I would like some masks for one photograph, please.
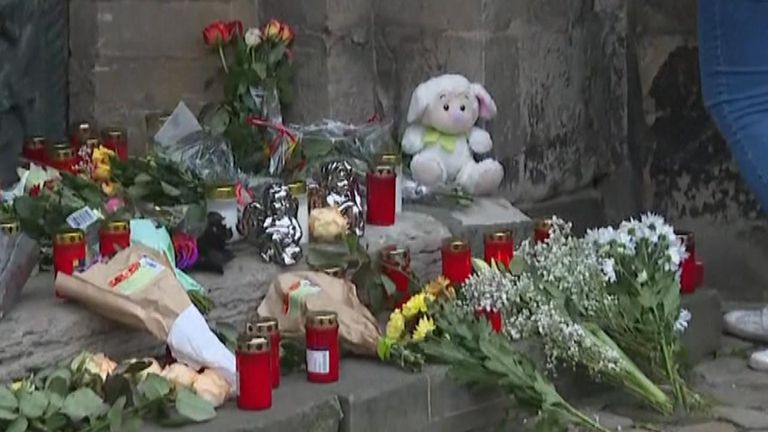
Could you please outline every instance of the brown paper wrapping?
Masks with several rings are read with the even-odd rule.
[[[68,275],[59,272],[55,281],[56,291],[64,297],[83,304],[93,311],[107,318],[121,323],[134,329],[146,331],[165,342],[173,323],[180,314],[192,304],[181,284],[177,280],[170,263],[162,253],[139,244],[135,244],[121,251],[108,262],[95,264],[85,272]],[[142,256],[147,256],[165,267],[142,287],[129,295],[125,295],[109,287],[109,281],[133,263],[137,262]]]
[[[257,310],[258,315],[264,317],[269,316],[277,319],[281,333],[288,337],[303,337],[305,333],[305,320],[308,313],[315,311],[332,311],[338,314],[340,338],[344,347],[357,354],[372,356],[376,356],[380,333],[376,320],[369,310],[358,299],[355,286],[348,281],[317,272],[301,271],[280,274],[271,285],[267,294]],[[319,292],[305,296],[300,299],[301,307],[286,313],[285,305],[291,291],[301,280],[306,280],[320,288]]]

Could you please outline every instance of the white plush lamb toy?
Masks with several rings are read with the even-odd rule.
[[[486,159],[478,163],[474,160],[473,153],[482,154],[490,151],[493,144],[489,133],[475,125],[478,119],[491,119],[496,115],[497,109],[494,101],[482,85],[471,82],[461,75],[445,74],[422,83],[414,90],[407,115],[409,125],[404,134],[402,142],[402,151],[413,156],[410,166],[414,180],[425,186],[433,186],[455,182],[465,191],[472,194],[481,195],[492,193],[498,188],[503,178],[504,170],[501,164],[493,159]]]

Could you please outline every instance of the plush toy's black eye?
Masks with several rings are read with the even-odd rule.
[[[449,111],[450,108],[448,104],[444,104],[443,107],[444,111]]]
[[[465,105],[461,105],[460,108],[460,109],[463,113],[466,109],[466,106]]]

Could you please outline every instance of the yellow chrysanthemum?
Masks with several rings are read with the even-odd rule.
[[[110,182],[106,182],[101,184],[102,191],[108,196],[112,196],[116,191],[116,183]]]
[[[14,382],[10,385],[10,389],[15,392],[21,389],[24,384],[25,384],[24,380],[19,380]]]
[[[431,334],[436,328],[434,321],[430,317],[424,316],[419,320],[413,333],[412,338],[414,342],[419,342],[425,339],[427,335]]]
[[[405,319],[403,315],[400,310],[396,310],[391,313],[386,329],[386,336],[388,339],[397,340],[401,337],[404,331],[405,327]]]
[[[427,310],[426,293],[420,293],[410,298],[402,308],[402,312],[405,318],[408,319],[412,318],[421,312],[426,312]]]
[[[451,284],[449,280],[443,276],[440,276],[430,282],[424,287],[423,291],[430,295],[434,298],[440,298],[442,295],[448,299],[455,299],[455,291]]]

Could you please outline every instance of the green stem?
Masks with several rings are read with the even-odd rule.
[[[227,64],[227,63],[224,52],[223,45],[219,43],[218,48],[219,54],[222,65],[225,72],[225,73],[229,74],[229,70]]]
[[[608,430],[592,419],[566,402],[562,400],[562,407],[565,412],[573,419],[574,423],[578,423],[578,424],[596,432],[609,432]]]

